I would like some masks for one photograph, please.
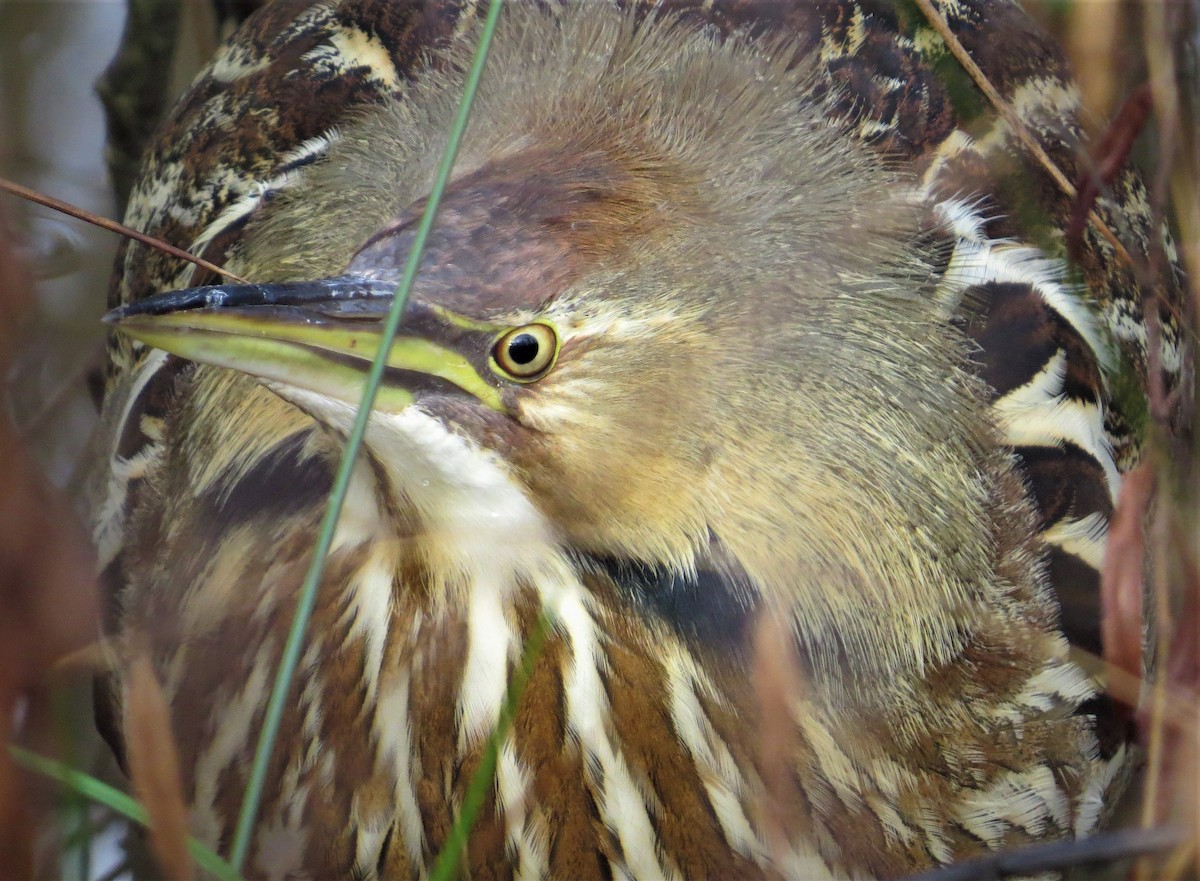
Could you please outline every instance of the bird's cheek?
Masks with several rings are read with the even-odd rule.
[[[492,453],[509,465],[513,462],[515,452],[521,448],[529,431],[510,415],[495,410],[466,395],[447,394],[421,396],[416,404],[422,411],[442,421],[451,432],[465,438],[481,449]]]
[[[652,457],[645,457],[637,446],[615,442],[604,444],[573,443],[558,435],[528,431],[520,434],[519,443],[512,448],[512,462],[515,474],[543,514],[561,530],[563,540],[583,550],[651,560],[687,558],[704,521],[688,491],[691,481],[672,484],[674,472]]]

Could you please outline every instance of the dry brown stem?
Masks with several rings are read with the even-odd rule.
[[[180,881],[190,881],[194,876],[194,868],[186,844],[188,829],[188,809],[184,794],[178,754],[171,731],[169,706],[156,676],[147,650],[143,647],[136,650],[125,674],[123,705],[124,721],[122,728],[125,736],[130,778],[134,789],[148,813],[151,846],[166,877]]]
[[[752,678],[760,714],[760,751],[766,795],[767,838],[777,860],[782,864],[789,842],[788,830],[798,821],[796,779],[791,765],[798,753],[798,738],[794,709],[803,698],[807,688],[787,616],[766,612],[760,618],[754,631],[754,658]]]

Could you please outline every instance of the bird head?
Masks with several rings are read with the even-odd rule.
[[[993,466],[979,397],[921,251],[920,216],[912,185],[833,125],[792,47],[715,40],[668,19],[644,21],[591,7],[564,14],[511,10],[496,37],[467,132],[387,361],[367,443],[419,509],[429,486],[462,480],[461,449],[518,489],[555,539],[571,549],[687,572],[717,543],[743,574],[749,602],[770,601],[786,608],[804,645],[836,667],[849,654],[895,668],[947,657],[959,645],[972,595],[992,577],[987,514]],[[287,176],[261,217],[250,222],[234,269],[260,283],[185,289],[152,297],[110,313],[119,331],[181,356],[248,374],[338,434],[351,422],[433,180],[436,155],[462,89],[467,50],[452,47],[422,78],[330,139],[317,162]]]

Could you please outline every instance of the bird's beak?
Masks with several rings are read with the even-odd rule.
[[[110,311],[103,320],[137,340],[191,360],[235,369],[275,385],[305,389],[357,405],[372,362],[379,352],[384,322],[394,296],[394,284],[353,276],[305,282],[208,286],[165,293]],[[375,409],[397,412],[412,403],[421,392],[446,388],[448,383],[498,412],[506,412],[497,387],[484,379],[486,366],[467,354],[482,347],[471,337],[491,337],[497,329],[427,304],[409,303],[388,355]]]

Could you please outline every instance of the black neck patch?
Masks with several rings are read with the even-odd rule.
[[[747,575],[732,557],[721,549],[718,538],[712,536],[710,553],[698,560],[695,574],[683,574],[666,566],[603,555],[583,555],[584,565],[607,575],[615,583],[619,595],[637,609],[652,614],[670,627],[688,643],[745,658],[749,656],[748,644],[752,623],[757,613],[758,599]]]

